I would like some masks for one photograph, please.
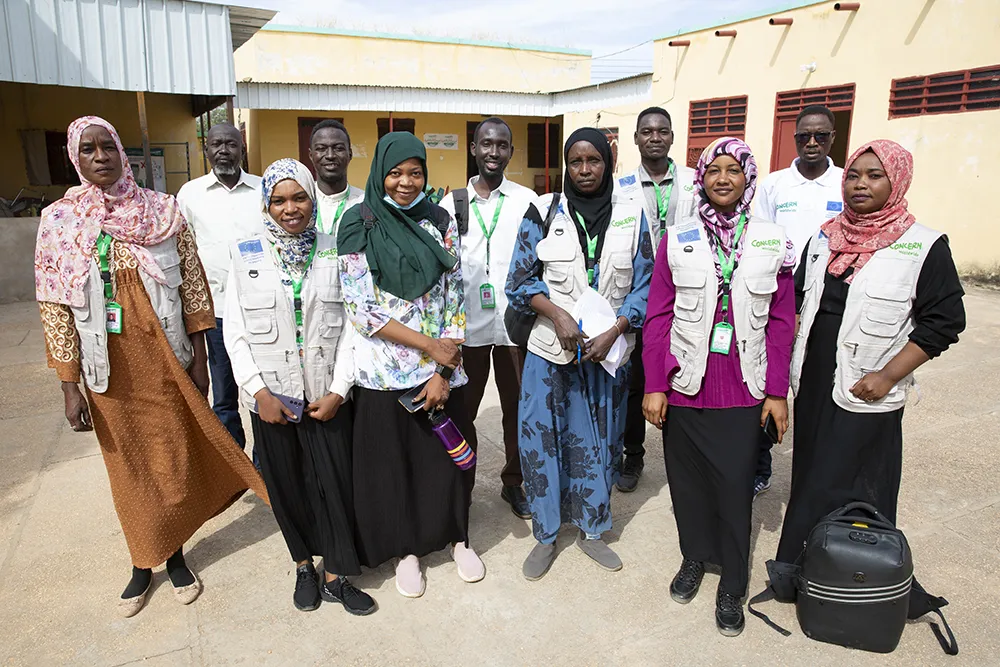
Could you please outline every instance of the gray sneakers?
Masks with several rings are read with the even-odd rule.
[[[577,536],[576,546],[599,565],[604,568],[611,571],[617,571],[623,568],[622,561],[612,549],[600,539],[587,539],[582,533]]]
[[[549,544],[537,543],[525,560],[522,569],[524,577],[530,581],[535,581],[540,579],[546,574],[554,560],[556,555],[556,544]]]

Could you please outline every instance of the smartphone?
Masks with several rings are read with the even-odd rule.
[[[300,423],[305,407],[305,402],[303,399],[290,397],[278,394],[273,395],[280,400],[284,406],[288,408],[293,413],[294,417],[290,418],[286,416],[287,421],[294,423]],[[259,410],[259,408],[255,402],[255,411]]]
[[[779,439],[778,436],[778,429],[772,415],[769,413],[762,428],[772,445],[778,444]]]
[[[423,408],[426,398],[425,396],[418,401],[415,398],[425,389],[426,382],[409,390],[399,397],[398,401],[410,414],[415,413]]]

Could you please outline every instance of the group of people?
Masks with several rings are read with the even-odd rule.
[[[680,604],[695,597],[708,564],[721,568],[714,618],[721,634],[734,637],[744,628],[753,498],[770,487],[770,449],[789,429],[788,389],[796,393],[793,480],[776,560],[794,563],[809,530],[824,514],[849,501],[865,499],[894,521],[901,469],[902,413],[915,369],[956,342],[965,324],[961,285],[944,236],[916,222],[904,198],[912,178],[912,155],[890,140],[865,143],[837,168],[828,157],[835,135],[834,115],[824,107],[804,108],[795,125],[798,160],[758,184],[754,155],[740,138],[719,138],[704,150],[693,171],[669,157],[674,136],[668,111],[654,106],[638,115],[635,138],[642,164],[616,180],[611,148],[600,130],[583,127],[567,137],[562,191],[540,196],[504,177],[514,149],[511,128],[497,116],[481,121],[470,146],[479,174],[436,205],[427,198],[428,166],[424,144],[411,133],[391,132],[379,139],[363,191],[346,181],[352,151],[348,128],[333,119],[315,125],[308,150],[313,170],[293,159],[276,160],[259,178],[242,171],[242,137],[231,124],[210,128],[205,148],[212,172],[185,185],[176,198],[137,187],[114,127],[97,117],[81,117],[69,127],[68,151],[82,183],[44,211],[36,253],[36,283],[50,362],[62,381],[67,417],[74,430],[96,429],[134,568],[120,603],[126,617],[139,612],[148,592],[152,568],[164,561],[179,600],[193,602],[201,585],[183,560],[182,545],[201,525],[249,489],[269,503],[296,567],[294,606],[312,611],[325,599],[361,616],[376,611],[376,602],[347,578],[391,560],[400,594],[419,598],[426,588],[420,558],[448,548],[462,581],[479,582],[487,570],[470,543],[469,515],[478,443],[475,422],[492,369],[500,400],[505,455],[501,495],[519,518],[531,519],[535,541],[521,568],[528,581],[542,579],[555,560],[557,535],[566,522],[575,526],[577,547],[603,569],[618,571],[623,563],[604,538],[612,526],[612,492],[634,492],[644,468],[646,424],[660,429],[682,560],[668,592]],[[240,404],[250,412],[254,463],[245,456]],[[210,374],[216,419],[207,405]]]

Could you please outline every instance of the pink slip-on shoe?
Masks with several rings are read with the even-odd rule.
[[[452,549],[452,556],[457,566],[457,570],[459,575],[462,580],[468,583],[474,583],[482,580],[485,576],[486,571],[483,562],[472,548],[467,546],[463,543],[457,543]]]
[[[400,560],[396,567],[396,587],[398,592],[402,595],[409,598],[417,598],[423,595],[425,591],[425,582],[421,572],[419,559],[413,555],[409,555]]]

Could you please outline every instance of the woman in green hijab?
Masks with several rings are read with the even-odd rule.
[[[355,384],[354,478],[357,515],[357,550],[361,563],[371,568],[396,557],[396,587],[406,597],[420,597],[426,587],[418,559],[450,545],[460,578],[470,583],[483,579],[485,566],[468,544],[468,514],[475,467],[463,472],[455,465],[432,430],[425,411],[444,410],[475,450],[475,431],[463,401],[463,387],[468,380],[461,366],[461,344],[464,340],[465,318],[457,225],[447,212],[427,200],[424,191],[427,180],[426,153],[423,144],[412,133],[392,132],[378,141],[363,203],[349,210],[341,221],[338,243],[343,298],[349,318],[361,335],[355,338],[356,379]],[[401,397],[415,387],[422,387],[414,402],[424,404],[412,415],[400,402]]]

